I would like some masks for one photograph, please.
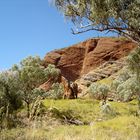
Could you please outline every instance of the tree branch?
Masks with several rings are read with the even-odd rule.
[[[105,31],[110,30],[111,31],[116,30],[120,32],[122,29],[122,31],[126,29],[125,28],[117,27],[108,27],[108,26],[104,28],[97,28],[91,27],[91,28],[80,31],[74,31],[71,27],[72,34],[74,34],[74,35],[86,32],[93,30],[102,32]],[[84,27],[85,26],[81,27],[84,28]]]

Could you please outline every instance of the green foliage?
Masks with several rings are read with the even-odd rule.
[[[82,99],[72,100],[52,100],[46,99],[43,103],[48,111],[51,111],[53,117],[49,117],[50,113],[47,114],[46,117],[44,116],[37,122],[32,122],[31,126],[17,128],[8,130],[4,130],[0,131],[0,139],[3,140],[13,140],[17,139],[21,140],[23,139],[38,140],[58,140],[62,139],[69,140],[89,140],[92,138],[102,140],[109,140],[114,139],[118,140],[133,139],[137,140],[140,136],[139,132],[140,128],[140,118],[135,116],[133,115],[135,114],[130,114],[130,112],[136,111],[136,101],[126,102],[124,103],[120,102],[110,102],[111,106],[118,112],[117,116],[107,118],[102,117],[100,113],[99,102],[95,100],[87,100]],[[66,123],[62,123],[65,121],[65,115],[67,119],[75,118],[82,121],[83,122],[88,122],[88,125],[69,125],[71,124],[66,125]],[[60,124],[59,119],[63,120]]]
[[[51,90],[47,93],[45,94],[48,94],[48,98],[55,99],[62,99],[63,94],[64,92],[63,85],[62,85],[58,83],[54,83],[51,88]]]
[[[31,56],[21,61],[19,66],[18,67],[17,65],[15,70],[15,65],[12,69],[17,71],[19,72],[19,76],[20,82],[19,81],[21,92],[22,90],[21,95],[21,96],[24,102],[26,103],[28,111],[28,118],[29,116],[30,108],[30,104],[35,100],[37,99],[39,95],[35,94],[34,93],[34,89],[38,87],[41,84],[46,81],[48,77],[46,77],[45,72],[45,68],[41,66],[42,62],[41,59],[38,57],[31,57]]]
[[[128,55],[127,59],[128,67],[134,75],[135,73],[136,75],[138,80],[140,80],[140,48],[136,48],[135,50]]]
[[[108,86],[104,84],[94,83],[89,87],[89,91],[90,95],[97,99],[103,99],[106,103],[107,95],[108,97],[109,87]]]
[[[86,124],[95,120],[96,120],[96,119],[101,117],[100,113],[99,102],[95,100],[91,99],[93,100],[83,100],[79,99],[75,100],[51,100],[47,99],[43,101],[44,107],[45,105],[48,110],[52,109],[51,110],[55,108],[59,111],[60,114],[61,112],[61,116],[66,115],[66,114],[64,113],[69,112],[69,115],[71,111],[74,119],[75,118]],[[63,120],[61,121],[65,121],[65,117],[61,118]],[[58,111],[54,112],[53,113],[58,113],[56,112]],[[53,114],[54,117],[55,114]]]
[[[138,48],[136,49],[128,55],[127,60],[127,65],[123,70],[123,72],[119,74],[119,75],[112,83],[111,87],[113,92],[115,92],[118,96],[119,94],[119,99],[124,101],[128,101],[134,98],[136,98],[138,99],[138,103],[139,109],[140,111],[140,93],[139,95],[140,91],[140,49]]]
[[[49,64],[47,68],[45,69],[46,73],[47,78],[48,77],[52,77],[57,78],[60,74],[61,73],[60,70],[55,67],[55,65]]]
[[[89,89],[91,93],[96,94],[98,93],[98,86],[100,86],[96,83],[93,83],[90,87],[90,89]]]
[[[26,103],[27,107],[28,117],[31,115],[29,115],[30,109],[30,104],[34,104],[36,100],[41,99],[40,97],[42,96],[42,98],[44,97],[43,92],[36,89],[37,88],[42,84],[48,80],[50,78],[57,78],[59,76],[60,72],[58,69],[56,69],[54,65],[48,65],[48,67],[46,68],[42,66],[42,61],[38,56],[34,57],[29,56],[28,58],[24,59],[21,61],[19,67],[18,65],[14,65],[12,68],[13,71],[19,73],[19,82],[21,93],[22,100]]]
[[[138,102],[139,109],[140,107],[140,97],[139,93],[140,91],[140,87],[139,72],[138,61],[134,60],[137,58],[138,60],[138,57],[136,57],[136,52],[134,52],[136,51],[132,52],[132,54],[129,55],[127,60],[128,62],[127,67],[124,68],[122,73],[120,73],[116,79],[112,82],[111,87],[111,91],[115,93],[116,94],[116,98],[122,101],[129,101],[135,98],[137,98]],[[133,55],[134,53],[134,58],[133,60]],[[134,62],[136,61],[136,63]]]
[[[138,85],[136,80],[133,78],[131,78],[129,79],[123,83],[118,86],[117,91],[122,98],[124,98],[124,101],[126,101],[130,100],[133,96],[137,94],[137,93],[140,89]]]
[[[105,85],[101,84],[98,88],[99,93],[102,94],[104,95],[102,96],[107,96],[107,95],[109,91],[109,87]]]
[[[140,113],[140,85],[139,87],[140,83],[140,48],[138,48],[135,50],[128,56],[127,61],[129,65],[128,66],[129,68],[136,78],[135,82],[137,83],[135,84],[136,86],[135,90],[138,90],[135,92],[137,92],[136,96],[137,96],[138,101],[139,115]]]
[[[109,103],[107,103],[107,99],[109,91],[110,91],[110,87],[104,84],[99,83],[95,83],[91,85],[89,89],[90,94],[93,98],[97,99],[101,99],[102,101],[100,103],[100,108],[102,113],[104,117],[114,117],[116,114],[116,112],[114,111]]]
[[[21,92],[19,86],[19,74],[18,72],[14,72],[9,70],[10,71],[7,71],[0,73],[0,127],[7,127],[5,126],[9,127],[13,124],[9,122],[12,122],[14,113],[16,111],[22,106],[22,102],[21,98],[20,93]],[[5,123],[6,121],[6,125]]]
[[[110,118],[114,117],[118,115],[117,112],[118,111],[116,111],[112,108],[111,104],[107,103],[105,103],[105,104],[101,102],[100,109],[101,107],[101,113],[102,113],[104,118]]]
[[[78,31],[74,32],[75,33],[79,33],[91,30],[104,31],[108,30],[110,31],[114,31],[116,32],[124,35],[139,43],[140,41],[140,14],[140,1],[138,0],[111,0],[68,0],[54,0],[55,5],[58,9],[59,10],[64,13],[65,16],[72,20],[76,26]]]
[[[102,84],[104,84],[110,86],[113,80],[112,78],[108,77],[109,78],[105,78],[99,81],[97,81],[97,83]]]
[[[20,91],[18,81],[19,83],[19,77],[18,73],[10,71],[8,71],[0,73],[0,90],[1,104],[3,101],[3,103],[8,105],[8,104],[13,108],[9,109],[12,110],[10,111],[18,109],[21,104],[20,96],[19,95]]]
[[[30,57],[32,56],[29,57],[25,59],[20,62],[21,65],[19,66],[20,78],[20,79],[22,83],[24,88],[23,89],[25,88],[25,90],[32,90],[38,86],[42,83],[46,81],[48,77],[46,77],[46,73],[45,68],[41,65],[42,63],[41,59],[38,57]]]
[[[40,89],[38,87],[45,82],[50,78],[57,79],[60,74],[60,70],[56,69],[54,65],[50,65],[46,68],[42,66],[42,61],[38,56],[34,57],[29,56],[29,57],[25,59],[20,62],[20,65],[15,65],[8,71],[7,71],[0,73],[0,99],[1,97],[0,104],[0,116],[4,118],[3,114],[7,112],[12,114],[14,110],[16,111],[22,104],[24,101],[27,107],[27,116],[30,118],[31,114],[35,114],[36,110],[40,105],[41,100],[46,97],[46,93]],[[60,92],[59,89],[61,88],[56,88],[60,85],[56,84],[53,89],[54,89],[54,93],[56,97],[60,96]],[[33,110],[33,111],[30,110],[34,109]]]

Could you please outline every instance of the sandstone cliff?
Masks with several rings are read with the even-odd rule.
[[[92,70],[93,70],[104,63],[110,60],[115,60],[115,61],[127,55],[132,49],[136,47],[136,45],[130,41],[122,38],[93,38],[72,46],[62,49],[53,51],[49,53],[47,53],[44,59],[45,61],[44,65],[46,66],[50,63],[56,65],[61,71],[63,76],[67,78],[69,80],[75,81],[78,78],[85,74],[86,74]]]

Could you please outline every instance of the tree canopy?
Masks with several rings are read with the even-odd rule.
[[[48,65],[48,66],[46,69],[43,65],[43,62],[38,56],[34,57],[30,56],[24,59],[20,62],[20,65],[14,65],[11,69],[12,72],[17,73],[18,73],[18,89],[20,86],[20,95],[23,101],[26,103],[28,111],[28,118],[29,116],[30,108],[30,104],[31,104],[37,100],[41,98],[39,97],[44,95],[41,94],[42,92],[38,87],[45,82],[51,77],[53,77],[57,78],[58,75],[60,75],[60,73],[59,69],[55,68],[56,67],[52,65]]]
[[[81,33],[92,30],[103,31],[112,31],[118,33],[127,37],[139,44],[140,40],[140,0],[54,0],[54,3],[57,8],[63,13],[66,18],[68,17],[75,24],[77,29],[75,30],[71,29],[74,34]]]

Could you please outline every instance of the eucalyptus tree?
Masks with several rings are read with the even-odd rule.
[[[2,121],[1,124],[3,121],[3,119],[9,120],[9,115],[13,115],[17,110],[18,109],[22,106],[22,102],[20,94],[21,90],[20,91],[19,78],[19,74],[18,72],[14,72],[10,70],[2,72],[0,74],[0,120]]]
[[[43,61],[37,56],[34,57],[30,56],[24,59],[20,62],[20,65],[15,65],[10,69],[14,72],[18,72],[19,74],[19,78],[20,94],[27,107],[27,115],[29,118],[31,110],[29,109],[33,108],[31,107],[31,103],[33,107],[34,105],[33,103],[39,103],[39,100],[40,102],[42,96],[43,96],[42,92],[38,87],[45,82],[51,77],[55,77],[56,78],[60,73],[60,71],[59,70],[54,67],[56,66],[50,65],[46,68],[43,65]]]
[[[110,86],[111,90],[111,92],[115,94],[117,99],[119,94],[118,93],[118,87],[124,83],[132,77],[133,76],[129,73],[131,73],[129,69],[127,67],[123,67],[125,68],[121,69],[122,73],[121,71],[118,76],[117,75],[116,79],[113,80],[111,84],[111,88]]]
[[[137,43],[140,43],[140,1],[138,0],[52,0],[54,4],[58,9],[58,10],[62,12],[66,18],[70,19],[76,26],[76,30],[71,29],[74,34],[86,32],[92,30],[101,31],[112,31],[118,33],[127,37]]]
[[[15,70],[14,69],[19,71],[20,85],[21,83],[22,97],[23,101],[26,103],[27,107],[28,117],[30,116],[30,104],[37,100],[41,95],[42,94],[35,94],[41,92],[34,92],[36,91],[35,89],[39,87],[39,86],[45,82],[52,76],[58,77],[56,76],[59,75],[59,70],[54,67],[56,66],[50,66],[47,68],[43,67],[43,62],[38,56],[34,57],[29,56],[28,58],[24,59],[21,61],[19,67],[15,66],[11,69]]]
[[[140,66],[139,68],[140,62],[140,50],[138,49],[137,49],[135,50],[131,53],[129,55],[127,58],[128,64],[124,69],[122,69],[123,72],[119,74],[117,78],[114,80],[113,81],[111,85],[111,90],[113,93],[114,91],[116,95],[116,99],[117,98],[123,101],[129,101],[134,98],[136,98],[138,101],[138,107],[140,111]]]
[[[128,66],[128,67],[131,71],[133,74],[135,78],[135,84],[137,87],[137,95],[136,93],[138,101],[139,110],[140,112],[140,48],[138,48],[136,49],[132,52],[130,54],[127,58]]]

